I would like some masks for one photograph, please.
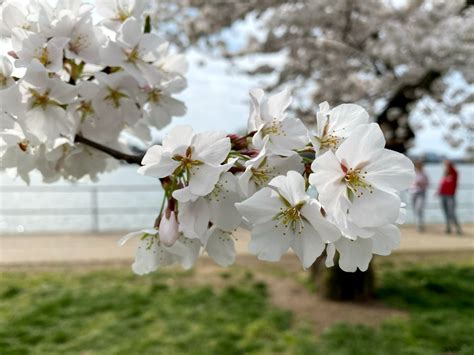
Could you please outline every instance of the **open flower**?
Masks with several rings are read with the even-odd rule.
[[[22,45],[21,50],[17,51],[16,53],[19,59],[15,61],[15,66],[20,67],[28,67],[34,58],[41,63],[48,72],[57,72],[63,69],[63,50],[70,38],[65,37],[58,37],[48,38],[42,34],[38,33],[28,33],[25,31],[18,29],[19,30],[14,32],[21,36],[27,36],[22,41]]]
[[[106,118],[108,120],[114,120],[119,121],[122,126],[126,124],[132,126],[141,118],[141,113],[137,106],[138,83],[131,76],[124,72],[119,72],[111,74],[97,73],[95,75],[99,82],[100,90],[95,96],[92,101],[94,107],[98,116]]]
[[[265,187],[243,202],[235,204],[237,208],[248,222],[253,225],[252,236],[249,246],[249,251],[257,255],[259,259],[269,261],[278,261],[285,252],[291,247],[295,252],[305,268],[310,267],[324,249],[326,242],[335,241],[340,235],[339,231],[321,215],[321,205],[315,200],[309,198],[305,191],[305,183],[302,175],[294,171],[289,171],[286,176],[278,176],[269,183],[269,187]]]
[[[378,227],[396,222],[399,215],[401,202],[397,192],[407,189],[410,185],[414,178],[414,171],[412,162],[402,154],[390,150],[384,149],[385,142],[382,131],[378,125],[374,123],[357,127],[350,136],[340,146],[335,153],[328,151],[316,159],[312,165],[313,174],[310,175],[309,181],[318,191],[320,201],[324,208],[334,219],[337,226],[347,226],[350,222],[359,227]]]
[[[331,150],[335,151],[344,140],[344,139],[348,137],[354,129],[360,125],[369,123],[369,116],[366,110],[361,107],[361,106],[353,104],[343,104],[330,109],[327,102],[324,102],[318,106],[321,108],[317,114],[317,122],[316,131],[308,135],[317,155],[320,155],[326,151]]]
[[[182,91],[187,86],[186,81],[182,76],[178,76],[173,79],[154,85],[148,85],[143,88],[141,97],[144,104],[144,112],[148,122],[153,126],[160,129],[168,125],[171,121],[172,117],[177,117],[185,115],[186,111],[186,107],[183,102],[172,97],[172,95]]]
[[[227,157],[231,147],[230,140],[223,132],[207,132],[195,134],[190,126],[176,126],[165,137],[162,145],[152,146],[145,155],[142,162],[143,166],[138,170],[141,174],[162,178],[172,175],[183,178],[186,182],[186,186],[173,192],[173,197],[180,201],[185,201],[209,194],[214,188],[219,179],[220,175],[227,168],[221,164]]]
[[[14,84],[15,82],[13,78],[11,76],[13,70],[13,66],[8,58],[4,56],[0,56],[0,90],[2,90]]]
[[[237,178],[229,172],[226,172],[221,175],[212,192],[203,197],[200,197],[194,201],[183,202],[179,204],[179,226],[180,230],[186,237],[200,239],[204,244],[210,223],[222,230],[228,232],[232,232],[241,224],[241,216],[235,207],[235,203],[240,202],[241,198],[237,190]]]
[[[193,240],[180,236],[171,247],[166,247],[160,239],[158,231],[154,229],[150,229],[129,233],[119,240],[119,245],[122,245],[132,238],[139,237],[140,241],[137,249],[134,263],[132,265],[132,269],[136,274],[141,275],[155,271],[161,267],[174,264],[180,264],[183,268],[188,269],[194,265],[198,257],[201,246],[199,240]]]
[[[67,111],[70,116],[74,118],[77,128],[77,132],[83,136],[93,141],[105,143],[116,141],[124,125],[121,119],[113,115],[113,110],[108,113],[100,107],[105,104],[95,99],[98,95],[104,94],[104,87],[96,83],[89,81],[84,81],[77,84],[78,98],[73,103],[69,105]],[[97,114],[100,111],[102,115]]]
[[[250,160],[245,163],[246,169],[244,173],[239,176],[239,185],[242,193],[248,197],[254,194],[259,189],[266,186],[270,180],[279,175],[284,175],[291,170],[302,172],[304,168],[301,158],[298,154],[295,153],[287,157],[282,157],[277,155],[267,154],[265,149],[263,149],[258,156]]]
[[[150,64],[150,62],[154,62],[157,58],[153,53],[163,41],[157,35],[150,33],[143,33],[143,27],[140,21],[135,18],[129,18],[122,25],[118,33],[116,42],[109,41],[102,53],[102,60],[109,65],[121,67],[131,75],[141,84],[151,83],[152,84],[159,82],[162,78],[157,67]]]
[[[66,115],[65,106],[74,101],[77,93],[75,87],[65,83],[56,77],[50,78],[45,70],[41,66],[32,64],[22,80],[6,89],[0,91],[0,103],[3,109],[10,114],[15,115],[27,134],[34,136],[44,143],[52,144],[55,139],[62,136],[72,139],[74,134],[75,124],[74,120]]]
[[[298,119],[292,118],[287,118],[285,111],[291,101],[291,95],[289,91],[285,90],[272,96],[265,98],[262,89],[251,90],[252,107],[248,125],[250,130],[258,130],[253,137],[252,143],[258,149],[265,147],[268,152],[277,155],[288,156],[293,154],[295,149],[299,149],[305,147],[307,143],[307,130],[303,123]]]
[[[133,17],[140,18],[147,5],[147,0],[110,0],[106,1],[96,1],[96,8],[98,13],[105,18],[101,23],[107,27],[113,30],[117,30],[126,20]]]
[[[83,60],[89,64],[100,64],[100,48],[103,36],[96,26],[93,26],[91,12],[87,12],[80,17],[72,16],[63,16],[56,25],[53,30],[54,36],[57,36],[69,39],[65,47],[65,57],[71,59],[78,59]]]

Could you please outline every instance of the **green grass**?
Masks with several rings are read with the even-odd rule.
[[[199,277],[201,284],[195,284],[197,277],[191,273],[171,271],[138,278],[125,269],[115,269],[84,272],[0,272],[0,354],[170,354],[181,353],[204,354],[271,354],[275,353],[298,354],[376,355],[383,354],[474,354],[474,266],[428,266],[424,265],[381,272],[376,296],[387,304],[408,311],[409,317],[388,319],[380,328],[342,324],[332,326],[317,340],[309,327],[293,319],[291,313],[270,306],[266,285],[257,281],[249,271],[230,269],[214,276],[214,288],[201,282],[211,282],[203,276]]]
[[[319,349],[326,349],[328,353],[345,355],[374,354],[461,354],[472,355],[474,351],[474,266],[462,266],[448,265],[446,266],[415,266],[405,269],[386,272],[380,277],[381,283],[377,291],[377,296],[388,304],[395,307],[408,310],[410,314],[409,319],[394,319],[387,321],[378,329],[362,326],[351,326],[343,324],[333,327],[324,334],[319,345]]]
[[[0,354],[165,354],[188,353],[198,354],[285,353],[310,353],[315,344],[311,330],[293,322],[291,313],[269,306],[265,284],[257,283],[247,276],[235,281],[238,286],[226,286],[216,292],[209,286],[184,287],[191,278],[187,273],[158,273],[143,277],[137,277],[124,270],[112,270],[83,273],[1,273],[0,300]]]

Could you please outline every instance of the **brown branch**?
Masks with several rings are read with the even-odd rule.
[[[140,165],[144,155],[133,155],[125,153],[119,151],[95,142],[88,139],[80,135],[75,135],[75,143],[81,143],[103,152],[109,155],[118,160],[124,161],[130,164],[135,164]]]

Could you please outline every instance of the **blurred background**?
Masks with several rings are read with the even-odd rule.
[[[174,43],[175,50],[185,52],[189,61],[188,87],[180,97],[189,108],[185,117],[175,119],[168,129],[154,133],[157,143],[174,124],[191,124],[196,130],[221,129],[229,133],[245,131],[249,108],[248,89],[261,86],[271,91],[290,87],[295,96],[291,113],[313,124],[320,101],[328,101],[331,106],[346,102],[360,103],[384,131],[388,147],[424,161],[429,182],[425,216],[427,224],[424,234],[415,231],[410,191],[403,194],[408,208],[408,224],[402,228],[402,246],[393,256],[376,258],[369,273],[356,273],[353,279],[345,279],[337,272],[303,271],[291,253],[279,264],[263,263],[248,255],[243,244],[249,237],[243,230],[237,233],[239,255],[235,267],[222,270],[204,257],[192,272],[171,269],[142,277],[132,275],[129,266],[134,256],[134,244],[119,249],[115,242],[122,234],[152,225],[159,209],[162,193],[156,180],[136,174],[136,166],[122,165],[116,170],[102,175],[98,181],[43,183],[39,175],[33,175],[30,186],[0,170],[0,354],[101,353],[204,353],[441,354],[474,354],[474,226],[474,2],[470,0],[294,0],[207,1],[203,0],[150,0],[150,13],[157,32]],[[457,214],[464,231],[462,236],[444,234],[444,219],[437,191],[443,175],[443,159],[452,159],[458,172]],[[346,290],[333,290],[331,285],[347,284],[349,297],[341,296]]]

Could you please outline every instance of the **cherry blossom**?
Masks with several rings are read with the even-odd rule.
[[[160,178],[168,177],[172,174],[180,176],[185,180],[186,186],[173,192],[173,196],[178,200],[187,201],[199,196],[204,196],[210,193],[214,188],[219,179],[220,174],[225,170],[222,165],[230,150],[230,141],[223,132],[207,132],[195,134],[190,126],[175,126],[168,134],[163,141],[163,145],[157,145],[150,148],[143,159],[143,167],[139,169],[140,173]]]
[[[288,156],[293,154],[293,150],[304,148],[307,143],[307,129],[299,119],[286,117],[285,111],[291,101],[291,96],[289,91],[285,90],[267,98],[264,97],[263,90],[251,91],[252,109],[249,119],[248,126],[250,130],[257,129],[256,133],[253,137],[253,143],[256,148],[261,149],[264,147],[270,152],[277,155]]]
[[[395,222],[399,215],[401,201],[397,193],[409,187],[414,178],[413,165],[411,161],[400,153],[384,149],[385,141],[381,130],[377,124],[369,124],[357,127],[350,136],[340,146],[335,153],[328,151],[314,160],[312,167],[313,172],[309,179],[310,183],[315,186],[319,194],[319,199],[325,209],[335,220],[338,225],[346,226],[350,220],[359,227],[377,227]]]
[[[172,246],[166,247],[160,239],[158,231],[153,229],[149,230],[145,230],[129,233],[119,240],[119,245],[123,245],[130,239],[138,237],[140,240],[136,253],[135,260],[132,265],[132,269],[136,274],[143,275],[155,271],[161,267],[178,263],[185,269],[191,268],[196,262],[201,246],[199,242],[194,240],[188,239],[180,236]]]
[[[305,268],[310,267],[325,248],[325,242],[336,240],[340,234],[336,227],[327,221],[321,213],[321,205],[315,200],[309,198],[305,191],[305,183],[302,175],[294,171],[289,171],[286,176],[278,176],[269,183],[269,187],[265,187],[243,202],[236,204],[237,208],[248,221],[253,225],[252,232],[252,238],[249,245],[249,251],[257,255],[259,259],[269,261],[279,261],[282,255],[291,247],[295,252]]]
[[[143,33],[143,26],[140,21],[132,17],[128,19],[121,25],[116,42],[110,41],[102,52],[102,60],[110,65],[114,66],[121,67],[143,85],[148,83],[155,84],[161,81],[159,69],[149,63],[158,60],[154,53],[163,41],[159,37],[151,33]]]
[[[352,130],[361,125],[369,123],[369,115],[362,107],[352,104],[343,104],[330,109],[329,110],[329,103],[325,102],[319,105],[319,112],[317,113],[316,130],[314,133],[310,133],[309,136],[314,149],[318,156],[328,150],[334,151],[338,148],[342,141],[350,135]]]
[[[60,136],[72,137],[75,122],[66,115],[63,105],[73,102],[76,96],[76,88],[64,82],[57,78],[50,78],[45,70],[40,67],[38,62],[38,66],[31,66],[24,77],[19,84],[0,91],[0,102],[5,111],[17,116],[19,122],[24,128],[27,133],[36,137],[43,143],[47,141],[50,143]]]

